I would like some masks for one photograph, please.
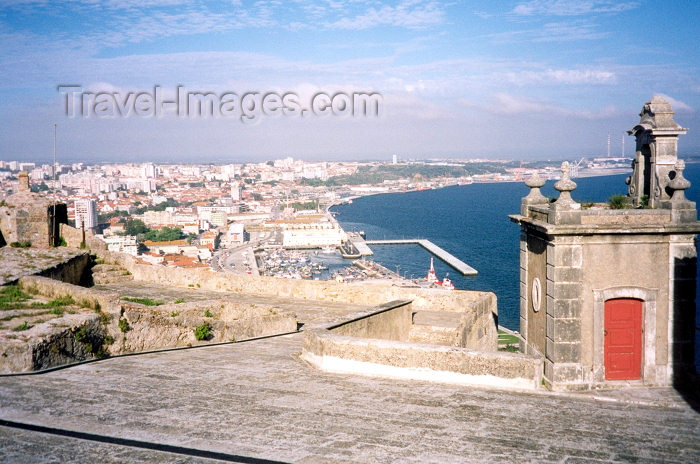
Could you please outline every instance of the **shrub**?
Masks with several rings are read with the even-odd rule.
[[[624,195],[616,195],[611,197],[608,201],[611,209],[624,209],[630,207],[630,200],[628,196]]]
[[[57,246],[60,247],[66,247],[67,245],[67,243],[65,239],[61,236],[59,239]]]
[[[175,311],[171,312],[170,315],[171,317],[175,317],[179,315],[179,313]]]
[[[185,298],[179,298],[174,301],[174,304],[180,304],[185,302]]]
[[[119,319],[118,325],[122,333],[125,333],[129,331],[130,329],[130,327],[128,321],[125,319]]]
[[[108,339],[106,339],[100,334],[90,332],[87,327],[81,327],[74,332],[75,341],[83,344],[86,351],[92,354],[96,357],[101,358],[107,356],[103,346]]]
[[[204,312],[204,316],[207,317],[213,317],[213,315],[208,309]]]
[[[209,323],[204,323],[196,328],[194,331],[195,338],[200,341],[203,340],[208,340],[212,338],[211,327]]]
[[[31,242],[29,241],[17,241],[10,243],[10,246],[14,248],[27,248],[31,247]]]

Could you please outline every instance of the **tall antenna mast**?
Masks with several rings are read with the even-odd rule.
[[[58,124],[54,123],[53,152],[53,166],[52,170],[53,174],[53,188],[54,192],[53,199],[53,211],[55,217],[56,199],[56,139],[57,125]]]
[[[53,178],[53,193],[52,216],[50,219],[50,246],[57,246],[57,242],[56,237],[61,233],[57,229],[56,200],[57,195],[56,188],[56,137],[57,125],[58,124],[54,123],[53,128],[54,128],[53,147],[53,164],[52,168]]]
[[[610,133],[608,133],[607,144],[607,157],[609,158],[611,154],[610,151]]]
[[[625,154],[625,137],[623,133],[622,138],[621,153],[621,157],[624,158]]]

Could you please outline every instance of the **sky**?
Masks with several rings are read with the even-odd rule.
[[[53,151],[53,124],[57,127],[58,160],[93,162],[250,162],[291,157],[308,160],[374,160],[448,158],[552,159],[605,156],[610,133],[612,155],[621,154],[623,136],[626,156],[633,154],[633,139],[623,134],[638,122],[640,109],[654,95],[662,95],[674,106],[676,121],[690,131],[679,140],[680,155],[700,154],[700,2],[563,0],[489,1],[276,0],[207,2],[171,0],[82,0],[68,1],[0,0],[0,160],[50,161]],[[360,94],[373,96],[369,114],[363,113]],[[198,108],[197,97],[209,99]]]

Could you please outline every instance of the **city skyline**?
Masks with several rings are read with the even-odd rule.
[[[0,52],[0,120],[4,133],[0,141],[0,159],[48,160],[53,150],[53,124],[57,123],[59,160],[93,162],[257,162],[289,156],[307,160],[389,160],[395,154],[404,159],[484,157],[534,159],[606,155],[609,133],[612,155],[620,153],[622,133],[636,124],[640,103],[659,93],[671,103],[682,127],[698,127],[700,95],[698,32],[692,21],[700,6],[643,1],[628,2],[548,0],[444,3],[431,1],[265,2],[186,3],[173,0],[143,2],[125,1],[52,3],[30,1],[7,1],[0,16],[0,34],[5,45]],[[173,98],[179,85],[193,92],[296,95],[303,109],[317,93],[364,92],[381,94],[379,117],[285,114],[264,115],[248,124],[239,117],[178,116],[176,112],[159,116],[67,116],[60,86],[78,86],[82,92],[107,92],[120,98],[161,87],[165,99]],[[700,134],[690,130],[678,149],[685,156],[700,152]],[[632,154],[633,140],[626,138],[626,155]]]

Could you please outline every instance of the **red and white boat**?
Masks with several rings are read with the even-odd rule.
[[[426,277],[426,281],[432,286],[436,286],[448,290],[453,290],[456,289],[448,277],[448,275],[444,278],[442,282],[438,279],[435,273],[434,266],[433,258],[431,258],[430,268]]]

